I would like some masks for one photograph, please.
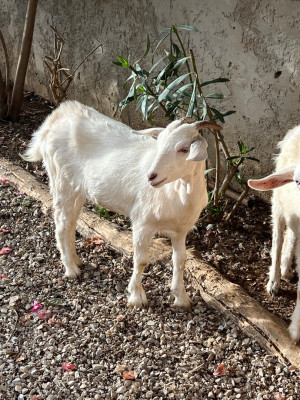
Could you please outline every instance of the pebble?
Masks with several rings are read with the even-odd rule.
[[[23,400],[38,395],[47,400],[69,399],[88,400],[126,400],[151,399],[155,400],[244,399],[273,399],[276,392],[280,393],[290,400],[298,399],[300,391],[299,370],[289,371],[289,366],[283,364],[260,348],[258,344],[243,334],[233,322],[207,307],[189,281],[187,288],[195,303],[193,312],[188,314],[172,309],[168,301],[173,299],[168,290],[173,267],[169,264],[157,263],[146,270],[145,281],[149,283],[146,289],[150,307],[144,310],[127,309],[125,291],[132,269],[132,260],[117,253],[104,245],[96,254],[83,238],[77,237],[77,248],[85,266],[90,265],[80,282],[62,279],[63,271],[55,244],[52,216],[46,217],[39,213],[39,204],[33,201],[12,210],[12,200],[16,198],[15,190],[11,186],[0,187],[0,208],[5,216],[0,224],[11,232],[0,236],[0,246],[9,244],[19,252],[17,256],[12,252],[9,257],[0,257],[0,272],[6,274],[13,285],[1,282],[1,340],[4,344],[0,349],[0,373],[5,379],[0,385],[0,398]],[[52,324],[38,319],[36,314],[28,312],[36,299],[51,311],[53,318],[59,322]],[[217,377],[212,373],[223,363],[227,372],[225,376]],[[76,367],[72,372],[62,371],[62,362],[72,362]],[[10,308],[8,301],[12,296],[20,296],[15,311]],[[136,371],[135,380],[124,380],[123,373],[130,371]],[[6,352],[16,351],[26,357],[24,361],[15,362],[16,354]],[[60,299],[62,305],[46,304],[50,298]],[[27,315],[31,316],[26,323],[21,323],[19,319]],[[126,316],[122,322],[116,320],[120,315]]]

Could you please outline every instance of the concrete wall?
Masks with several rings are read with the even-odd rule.
[[[219,84],[218,89],[226,96],[219,107],[223,110],[235,109],[237,113],[227,118],[224,133],[231,148],[235,149],[237,140],[242,140],[250,146],[256,146],[255,155],[262,160],[260,165],[248,163],[247,176],[261,176],[272,170],[272,157],[276,150],[276,144],[288,129],[300,123],[299,105],[300,83],[299,75],[300,45],[299,35],[300,17],[300,0],[164,0],[59,0],[39,0],[31,60],[27,77],[26,88],[51,99],[47,81],[47,72],[43,64],[43,55],[51,55],[53,47],[53,34],[49,26],[54,24],[66,42],[62,59],[66,66],[76,66],[89,51],[99,42],[103,43],[103,50],[99,49],[80,69],[75,78],[69,98],[80,100],[113,117],[122,119],[133,126],[145,126],[139,115],[134,112],[134,108],[120,116],[117,106],[125,94],[121,86],[127,77],[124,70],[112,64],[116,53],[123,55],[141,55],[145,49],[147,33],[153,42],[157,40],[159,30],[167,26],[189,23],[200,29],[198,33],[184,34],[184,41],[194,50],[202,81],[222,76],[232,79],[226,84]],[[27,2],[20,0],[0,0],[0,26],[8,45],[14,70],[21,39]]]

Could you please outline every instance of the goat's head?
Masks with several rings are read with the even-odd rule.
[[[169,124],[159,135],[157,139],[157,144],[158,152],[148,172],[148,182],[154,187],[160,187],[167,183],[171,182],[189,175],[191,170],[191,162],[200,162],[206,160],[207,156],[207,141],[197,132],[201,129],[208,128],[219,130],[223,129],[217,124],[204,121],[198,121],[191,124],[185,123],[186,120],[176,120]]]

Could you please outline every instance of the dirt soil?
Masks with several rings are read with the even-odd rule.
[[[292,283],[282,282],[282,287],[276,298],[272,299],[266,292],[266,287],[270,262],[271,236],[270,213],[270,206],[251,193],[248,202],[248,207],[242,206],[232,221],[226,224],[217,223],[211,224],[204,218],[200,219],[195,230],[188,235],[187,246],[194,246],[202,255],[203,259],[218,270],[229,280],[240,285],[254,298],[260,302],[264,307],[284,320],[288,322],[295,306],[296,294],[296,278]],[[25,96],[22,113],[19,122],[15,123],[0,120],[0,156],[6,158],[27,170],[46,183],[47,179],[46,174],[41,164],[28,164],[20,158],[19,153],[23,152],[34,131],[54,108],[51,103],[29,92]],[[120,224],[128,226],[126,220]]]

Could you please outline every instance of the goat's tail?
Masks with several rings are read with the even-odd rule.
[[[26,151],[22,154],[19,155],[24,159],[22,160],[24,160],[28,162],[34,162],[41,161],[43,157],[42,156],[41,148],[42,142],[43,137],[44,137],[45,130],[44,123],[33,135],[33,136],[27,147]]]

